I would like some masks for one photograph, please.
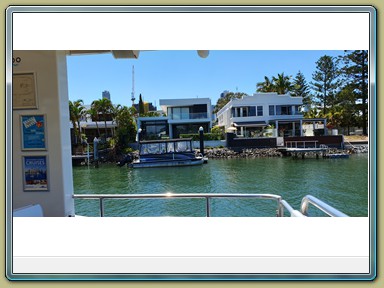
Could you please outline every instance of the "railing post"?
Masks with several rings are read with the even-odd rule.
[[[209,197],[206,197],[206,217],[210,217],[210,208]]]
[[[104,213],[103,202],[103,198],[98,199],[101,201],[99,201],[100,209],[100,217],[104,217]]]

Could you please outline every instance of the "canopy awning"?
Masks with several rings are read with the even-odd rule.
[[[235,127],[262,127],[267,125],[268,124],[264,121],[252,121],[248,122],[237,122],[233,123]]]

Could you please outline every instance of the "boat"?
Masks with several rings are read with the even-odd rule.
[[[127,164],[131,168],[167,167],[200,165],[207,161],[203,156],[196,155],[192,147],[192,138],[184,138],[180,139],[155,140],[145,141],[139,141],[139,158],[134,160],[131,154],[121,162],[117,164],[120,166]]]

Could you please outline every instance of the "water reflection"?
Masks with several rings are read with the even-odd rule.
[[[73,167],[75,194],[132,194],[185,193],[264,193],[280,195],[295,208],[299,207],[302,199],[305,195],[310,194],[326,202],[350,216],[367,216],[368,206],[368,156],[364,155],[354,155],[348,159],[317,159],[293,160],[289,158],[271,158],[210,160],[208,164],[199,166],[138,169],[132,169],[104,164],[98,169],[91,167]],[[105,216],[205,216],[205,199],[169,199],[123,200],[105,200]],[[211,210],[212,216],[275,216],[276,204],[272,201],[265,201],[245,199],[213,199],[211,203]],[[76,200],[76,213],[80,215],[98,216],[98,202],[94,200]],[[323,215],[316,212],[315,215]]]

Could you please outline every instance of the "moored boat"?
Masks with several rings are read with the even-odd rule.
[[[127,163],[128,167],[135,168],[164,167],[187,166],[203,164],[206,160],[201,156],[196,155],[192,147],[192,138],[186,138],[184,139],[154,140],[152,141],[141,141],[139,144],[139,158],[133,160],[132,157],[128,157],[124,164]]]

